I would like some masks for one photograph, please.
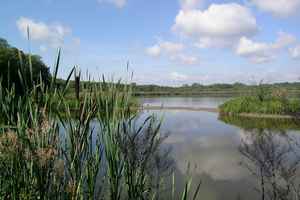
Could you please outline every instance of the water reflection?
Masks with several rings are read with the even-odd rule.
[[[175,163],[176,183],[178,191],[182,191],[187,165],[188,162],[192,165],[191,175],[195,181],[202,180],[199,199],[210,200],[232,200],[241,199],[245,200],[266,199],[278,200],[285,199],[298,199],[298,182],[297,178],[298,172],[298,160],[300,151],[298,143],[300,143],[300,125],[298,121],[289,119],[260,119],[219,116],[215,113],[201,112],[177,111],[148,111],[164,117],[162,131],[170,133],[169,137],[164,141],[164,146],[172,148],[171,154]],[[167,106],[185,106],[214,107],[224,100],[219,98],[197,99],[180,98],[176,97],[171,99],[163,98],[154,98],[145,100],[145,104],[158,105],[163,104]],[[260,171],[261,171],[260,163],[264,163],[266,159],[268,168],[263,170],[264,182],[264,192],[262,192]],[[272,180],[273,172],[276,172],[276,185]],[[275,187],[276,194],[272,191]],[[167,194],[170,193],[166,187]]]
[[[220,115],[218,119],[228,124],[234,125],[239,127],[245,130],[257,130],[259,129],[264,130],[264,129],[277,132],[285,132],[288,130],[300,130],[300,120],[295,118],[295,119],[274,118],[261,118],[245,117],[226,115]]]
[[[226,101],[230,99],[230,97],[158,97],[160,98],[154,97],[144,97],[139,99],[141,101],[143,105],[158,106],[164,106],[185,107],[191,107],[196,108],[194,107],[211,108],[216,108],[220,105],[224,103]]]
[[[202,182],[199,199],[213,200],[236,199],[242,195],[246,196],[244,200],[256,199],[257,194],[253,192],[253,187],[254,182],[246,169],[242,167],[238,164],[242,157],[238,150],[241,139],[240,129],[226,124],[218,120],[218,115],[214,113],[200,112],[183,112],[185,111],[176,112],[168,111],[163,113],[157,110],[156,114],[165,116],[162,131],[171,133],[164,144],[173,148],[171,154],[175,161],[176,165],[176,172],[178,177],[176,181],[179,186],[183,183],[183,176],[186,172],[187,164],[190,163],[192,167],[191,174],[196,182],[202,179]]]
[[[257,179],[259,187],[257,187],[257,190],[261,195],[262,200],[268,199],[273,200],[288,200],[299,199],[300,195],[299,180],[296,175],[299,175],[300,169],[299,163],[300,163],[298,139],[297,137],[293,137],[285,133],[278,133],[267,130],[263,130],[249,133],[240,146],[240,153],[247,159],[243,164]]]
[[[244,159],[241,163],[256,179],[257,184],[254,186],[256,190],[260,195],[259,199],[282,200],[295,200],[300,198],[300,193],[299,180],[298,176],[300,172],[300,156],[299,135],[291,130],[299,130],[299,124],[298,120],[292,119],[261,119],[227,116],[221,116],[220,119],[227,123],[237,125],[243,129],[242,135],[242,139],[239,150]]]

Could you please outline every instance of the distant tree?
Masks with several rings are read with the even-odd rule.
[[[36,55],[31,55],[32,73],[33,83],[30,79],[29,60],[29,55],[21,51],[16,48],[9,45],[5,39],[0,38],[0,76],[2,83],[2,87],[11,87],[14,85],[18,94],[21,94],[22,92],[23,85],[20,79],[19,70],[24,75],[27,86],[31,86],[37,83],[41,77],[46,84],[50,82],[50,76],[49,69],[42,61],[40,56]]]
[[[0,39],[0,48],[9,48],[10,46],[6,40],[1,38]]]
[[[202,85],[198,83],[193,83],[191,86],[195,88],[198,87],[202,87]]]
[[[134,82],[130,84],[133,86],[131,87],[136,88],[137,87],[137,83],[135,82]]]
[[[233,87],[242,87],[246,85],[244,84],[239,82],[235,82],[233,85],[235,86]]]

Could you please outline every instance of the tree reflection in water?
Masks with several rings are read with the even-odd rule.
[[[261,200],[300,200],[300,180],[299,176],[300,170],[300,136],[296,134],[291,134],[290,130],[300,130],[300,121],[296,119],[264,118],[252,118],[224,115],[220,115],[219,119],[228,124],[237,126],[244,130],[245,135],[238,149],[245,159],[240,163],[245,167],[255,176],[258,182],[256,189],[261,195]]]
[[[261,193],[261,199],[264,200],[268,199],[273,200],[296,200],[300,199],[300,188],[298,175],[300,171],[299,165],[300,163],[300,158],[299,153],[300,147],[297,142],[296,137],[290,136],[281,131],[280,133],[264,129],[257,129],[250,132],[242,141],[239,150],[246,159],[242,164],[244,166],[248,168],[253,175],[257,178],[259,182],[257,190]]]

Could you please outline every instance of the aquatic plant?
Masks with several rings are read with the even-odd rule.
[[[269,114],[277,114],[281,115],[290,114],[297,114],[300,110],[300,101],[297,99],[287,99],[283,101],[283,100],[272,97],[265,99],[262,102],[258,97],[254,96],[245,96],[243,97],[238,97],[230,100],[226,102],[219,107],[222,114],[223,113],[231,114],[248,113]]]
[[[42,78],[37,82],[33,82],[30,86],[24,82],[30,82],[30,76],[21,73],[19,68],[20,81],[24,83],[22,91],[26,95],[17,95],[14,85],[8,88],[0,87],[0,111],[1,116],[0,139],[0,197],[4,199],[109,199],[113,200],[126,199],[159,199],[155,194],[160,193],[160,188],[153,187],[155,179],[159,181],[165,177],[151,170],[171,170],[170,163],[163,162],[159,157],[168,155],[164,153],[161,144],[165,137],[160,130],[162,122],[153,115],[145,116],[138,112],[133,104],[132,88],[130,83],[107,81],[104,77],[95,84],[90,84],[85,93],[72,101],[67,96],[71,77],[74,72],[74,67],[71,71],[66,81],[58,84],[57,79],[62,51],[59,50],[50,83],[45,83]],[[191,181],[190,179],[184,189],[181,199],[186,200],[189,196]],[[192,197],[195,199],[199,191],[199,186]]]

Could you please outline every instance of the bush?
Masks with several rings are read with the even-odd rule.
[[[36,55],[32,55],[26,54],[20,50],[16,48],[9,45],[6,40],[0,38],[0,76],[2,80],[2,87],[10,88],[14,85],[17,94],[24,94],[23,90],[26,85],[32,88],[34,84],[37,84],[40,80],[41,77],[44,84],[49,84],[50,80],[50,74],[49,69],[42,61],[40,56]],[[28,79],[20,79],[20,73],[24,77],[28,77]]]
[[[291,99],[288,104],[287,112],[294,113],[299,113],[300,111],[300,101],[297,99]]]
[[[300,111],[300,101],[296,99],[281,99],[273,97],[268,98],[263,101],[262,102],[260,98],[256,97],[253,97],[248,96],[244,97],[240,97],[230,100],[219,107],[222,114],[223,113],[231,114],[250,113],[271,114],[294,114]]]

